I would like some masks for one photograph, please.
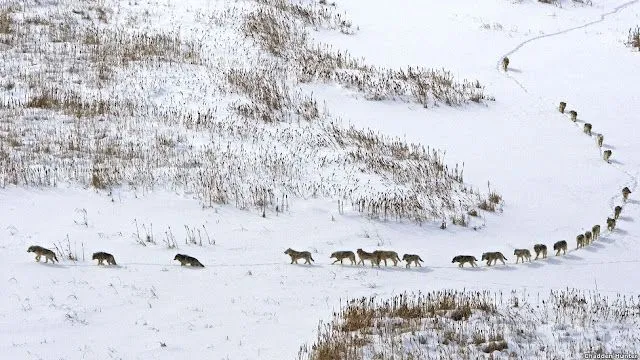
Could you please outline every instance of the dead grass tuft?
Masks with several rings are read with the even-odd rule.
[[[629,32],[627,41],[627,45],[631,47],[636,48],[639,52],[640,50],[640,25],[635,28],[629,29]]]
[[[364,298],[347,302],[333,317],[330,323],[318,326],[318,336],[312,346],[302,345],[298,354],[298,360],[338,359],[357,360],[390,358],[407,359],[474,359],[498,356],[537,358],[552,358],[575,352],[591,352],[595,348],[605,348],[609,351],[620,351],[636,341],[637,318],[633,318],[640,310],[637,297],[620,295],[611,298],[592,292],[567,289],[553,292],[541,299],[539,295],[532,297],[525,292],[512,292],[508,298],[504,298],[502,293],[459,291],[438,291],[425,294],[417,293],[404,293],[387,300]],[[610,342],[602,342],[601,332],[613,328],[618,337],[615,345]],[[597,332],[583,330],[600,326]],[[494,354],[497,350],[508,354]],[[552,337],[545,332],[550,330]]]

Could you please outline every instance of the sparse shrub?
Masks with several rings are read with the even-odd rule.
[[[454,215],[451,218],[451,222],[455,225],[466,227],[469,225],[469,220],[467,216],[463,213],[462,214]]]
[[[483,348],[483,352],[487,353],[491,353],[495,351],[502,351],[508,348],[508,345],[506,341],[493,341],[489,343]]]
[[[231,86],[247,96],[251,100],[251,104],[241,104],[236,107],[237,111],[246,116],[262,120],[266,122],[276,122],[282,119],[282,112],[291,105],[292,101],[289,96],[290,91],[287,85],[283,79],[277,77],[278,72],[273,69],[230,69],[225,74],[227,81]],[[316,113],[311,115],[317,115],[317,108]]]
[[[559,105],[559,111],[562,113],[566,112],[565,111],[566,106],[566,102],[562,101],[561,101]]]
[[[0,35],[3,34],[11,34],[13,31],[13,26],[14,22],[12,18],[12,14],[11,9],[0,9]]]
[[[486,338],[484,334],[482,332],[478,331],[474,333],[472,338],[473,343],[478,346],[486,342]]]
[[[483,200],[479,203],[478,204],[478,208],[480,208],[482,210],[491,212],[495,212],[496,208],[495,204],[492,202],[487,200]]]
[[[460,321],[467,320],[471,315],[471,309],[468,305],[463,307],[455,310],[451,312],[450,316],[452,320],[456,321]]]
[[[640,26],[635,27],[637,28],[633,28],[629,29],[629,32],[627,41],[627,45],[631,47],[636,48],[639,52],[640,50]]]

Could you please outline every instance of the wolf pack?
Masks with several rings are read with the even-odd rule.
[[[332,264],[339,262],[343,265],[345,260],[349,261],[351,265],[364,265],[367,260],[372,267],[379,267],[383,262],[386,268],[390,261],[395,267],[400,262],[405,261],[408,269],[412,264],[416,267],[422,267],[423,259],[417,254],[404,254],[401,259],[396,251],[386,250],[376,250],[370,253],[360,248],[355,251],[346,250],[333,252],[329,258],[334,260]],[[576,235],[576,250],[589,245],[600,237],[601,226],[597,224],[588,231]],[[32,245],[27,249],[27,253],[35,253],[35,259],[38,263],[44,255],[45,263],[52,262],[59,262],[54,251],[37,245]],[[297,251],[289,248],[283,252],[291,258],[291,264],[298,264],[298,260],[304,260],[304,264],[315,262],[310,251]],[[487,266],[495,265],[499,260],[503,265],[507,259],[500,251],[482,253],[481,261],[486,261]],[[98,260],[97,265],[117,265],[113,254],[101,251],[92,254],[92,260]],[[181,266],[205,267],[199,260],[191,256],[183,254],[176,254],[173,260],[180,262]],[[451,262],[458,263],[458,267],[463,267],[467,263],[476,268],[478,259],[472,255],[456,255]],[[614,208],[613,217],[608,217],[606,221],[608,231],[613,231],[619,218],[623,208],[619,205]],[[516,263],[527,261],[531,262],[532,255],[529,249],[515,249]],[[554,243],[553,248],[556,256],[565,255],[568,247],[567,240],[561,240]],[[535,260],[547,257],[547,245],[539,243],[532,246],[535,253]],[[628,187],[623,187],[622,192],[623,201],[626,202],[631,192]]]
[[[408,269],[412,263],[416,266],[421,266],[422,259],[417,254],[405,254],[401,260],[396,251],[378,250],[369,253],[357,248],[358,262],[353,251],[338,251],[331,254],[330,258],[335,258],[334,264],[339,261],[342,265],[344,259],[348,259],[352,264],[364,265],[367,260],[374,266],[379,266],[382,261],[387,267],[387,260],[391,260],[395,266],[401,261],[405,261]],[[589,230],[576,236],[576,250],[589,245],[600,237],[601,226],[597,223]],[[314,261],[309,251],[297,251],[290,248],[284,252],[291,257],[291,264],[297,264],[299,259],[304,259],[306,265]],[[499,261],[506,265],[507,258],[499,251],[482,253],[481,261],[486,261],[487,266],[495,265]],[[455,255],[451,262],[458,263],[458,267],[463,267],[467,263],[476,268],[478,259],[472,255]],[[607,230],[613,231],[615,227],[623,208],[619,205],[614,208],[613,218],[607,217],[606,222]],[[526,261],[531,262],[532,255],[530,249],[515,249],[514,254],[517,263]],[[556,256],[566,255],[568,244],[566,240],[559,240],[552,245]],[[547,244],[537,243],[533,247],[536,256],[534,260],[547,257]],[[592,124],[586,122],[583,126],[583,132],[592,137]],[[627,186],[621,190],[623,202],[627,201],[631,191]],[[605,136],[601,134],[596,134],[596,145],[602,149]],[[612,154],[612,150],[606,150],[601,153],[604,160],[609,164]],[[508,57],[503,57],[501,65],[506,73],[510,62]],[[568,112],[571,121],[576,123],[578,114],[574,109]],[[558,108],[559,112],[564,114],[567,106],[566,102],[561,101]]]
[[[39,263],[43,255],[45,258],[45,263],[49,262],[54,263],[59,262],[59,261],[54,251],[37,245],[32,245],[27,250],[28,253],[36,253],[35,260]],[[100,251],[92,254],[92,260],[98,260],[97,265],[104,265],[105,261],[109,265],[118,265],[113,255],[109,253]],[[176,254],[173,260],[180,262],[181,266],[189,265],[195,267],[204,267],[204,265],[197,259],[188,255],[182,254]]]
[[[333,252],[329,258],[334,260],[332,264],[339,262],[343,265],[346,258],[353,265],[365,265],[365,261],[369,261],[372,267],[379,267],[383,261],[386,267],[389,260],[395,266],[402,261],[406,262],[406,268],[409,268],[413,263],[415,267],[422,267],[423,260],[416,254],[404,254],[401,259],[396,251],[384,250],[376,250],[370,253],[360,248],[355,252],[347,250]],[[584,248],[599,238],[601,226],[597,224],[589,230],[576,236],[576,249]],[[53,251],[37,245],[33,245],[28,248],[27,252],[32,252],[36,254],[35,260],[39,262],[42,256],[45,256],[45,262],[58,262],[56,255]],[[298,260],[304,260],[304,264],[310,264],[315,261],[309,251],[297,251],[289,248],[283,253],[290,256],[292,264],[298,264]],[[499,261],[505,264],[506,257],[499,251],[482,253],[481,261],[486,261],[487,266],[495,265]],[[180,262],[181,266],[205,267],[198,259],[184,254],[176,254],[173,260]],[[472,255],[455,255],[450,263],[458,263],[458,267],[463,267],[467,263],[476,268],[478,259]],[[98,265],[104,265],[105,260],[108,265],[117,265],[113,255],[105,252],[97,252],[92,254],[92,260],[98,260]],[[614,208],[613,218],[607,217],[606,222],[607,230],[613,231],[615,227],[623,208],[619,205]],[[529,249],[515,249],[516,263],[526,261],[531,262],[532,255]],[[556,257],[562,252],[565,256],[568,246],[567,240],[561,240],[554,243],[553,248]],[[547,248],[545,244],[537,243],[533,247],[536,256],[534,260],[547,257]],[[623,202],[627,202],[631,191],[627,186],[621,190]],[[583,127],[584,134],[592,136],[592,127],[591,123],[585,123]],[[596,134],[596,145],[602,149],[604,138],[602,134]],[[609,164],[612,150],[604,150],[603,159]],[[570,121],[577,122],[577,113],[574,109],[569,112]],[[559,112],[564,114],[567,106],[566,102],[561,101],[558,108]],[[506,73],[509,63],[509,59],[504,57],[501,64]],[[358,257],[356,262],[356,253]]]
[[[402,261],[406,262],[406,269],[413,265],[419,267],[424,262],[418,254],[404,254],[401,259],[396,251],[380,250],[368,252],[360,248],[355,252],[346,250],[333,252],[329,258],[334,260],[332,264],[339,262],[343,265],[345,259],[349,261],[351,265],[365,265],[365,261],[369,261],[372,267],[379,266],[383,262],[386,267],[389,260],[395,266]],[[589,230],[576,236],[576,250],[591,244],[600,237],[601,226],[597,223]],[[298,260],[304,260],[304,264],[310,264],[315,261],[312,256],[310,251],[297,251],[290,248],[283,252],[291,257],[291,264],[298,264]],[[481,257],[481,261],[486,261],[487,266],[495,265],[499,260],[504,266],[507,259],[501,251],[484,252]],[[463,267],[467,263],[476,268],[478,259],[472,255],[455,255],[450,263],[458,263],[458,267]],[[516,258],[515,263],[531,262],[532,255],[530,249],[515,249],[513,254]],[[607,230],[613,231],[622,211],[622,206],[615,206],[613,217],[606,218]],[[539,243],[532,246],[535,253],[534,260],[547,258],[548,249],[546,244]],[[566,255],[569,243],[565,240],[561,240],[554,243],[553,248],[555,256]],[[624,187],[622,191],[623,201],[626,202],[631,192],[628,187]],[[356,262],[356,253],[358,257]]]

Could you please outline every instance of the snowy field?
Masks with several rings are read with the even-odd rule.
[[[166,45],[177,60],[138,66],[134,57],[93,80],[93,69],[66,58],[61,64],[81,71],[60,70],[58,85],[86,100],[100,98],[139,104],[105,114],[87,114],[87,106],[51,107],[45,102],[25,109],[31,96],[56,81],[38,73],[42,62],[52,60],[25,45],[2,59],[0,96],[4,108],[0,128],[0,235],[0,357],[8,359],[295,359],[301,346],[315,342],[320,321],[328,322],[348,299],[373,296],[384,300],[405,292],[449,289],[487,291],[545,299],[552,290],[572,288],[614,298],[622,295],[637,299],[640,289],[635,275],[640,269],[638,180],[640,165],[637,118],[640,108],[640,54],[625,44],[629,29],[640,24],[640,2],[594,0],[591,6],[565,0],[558,6],[529,1],[488,0],[484,1],[340,1],[325,7],[349,20],[352,26],[308,26],[308,43],[326,45],[374,67],[397,70],[408,66],[445,69],[457,80],[479,81],[487,98],[453,106],[431,99],[426,107],[410,98],[371,100],[364,91],[330,80],[293,81],[299,74],[286,53],[277,59],[242,33],[245,16],[268,2],[172,1],[102,1],[77,26],[108,16],[105,27],[130,31],[166,31],[187,42]],[[396,170],[381,170],[355,162],[352,148],[324,145],[329,121],[439,150],[443,155],[424,162],[436,167],[441,160],[451,169],[464,163],[464,182],[457,182],[452,171],[442,173],[436,186],[403,181]],[[291,94],[279,115],[304,114],[313,97],[320,115],[309,122],[291,120],[279,125],[233,118],[229,113],[242,111],[243,84],[234,83],[229,69],[255,66],[290,75],[280,89]],[[639,353],[637,322],[615,322],[609,314],[594,318],[600,329],[540,327],[536,341],[563,352],[556,358],[579,358],[578,348],[562,344],[589,343],[608,351]],[[387,188],[399,195],[415,191],[417,201],[443,208],[447,229],[427,211],[378,219],[358,210],[347,196],[372,199]],[[330,265],[332,251],[361,249],[421,254],[423,268]],[[0,17],[1,48],[17,43],[9,40],[27,10],[46,26],[47,18],[61,20],[79,4],[51,2],[15,10],[3,5]],[[482,211],[467,227],[452,225],[452,218],[494,190],[503,197],[495,212]],[[485,251],[502,251],[509,264],[459,269],[450,259],[462,253],[479,257]],[[548,259],[515,265],[514,248],[531,248],[538,242],[550,247]],[[31,244],[59,250],[60,264],[37,264],[26,250]],[[606,231],[605,221],[622,202],[621,188],[627,186],[632,192],[614,231]],[[597,224],[604,228],[600,239],[577,251],[575,237]],[[290,265],[285,248],[312,251],[314,265]],[[90,255],[98,250],[113,253],[119,266],[97,267]],[[177,252],[194,256],[206,266],[202,269],[183,268],[173,258]],[[605,137],[602,151],[581,129],[586,122]],[[554,257],[552,243],[565,239],[570,245],[566,256]],[[203,126],[181,111],[214,113]],[[579,114],[575,124],[557,110],[560,101]],[[505,54],[511,59],[507,74],[498,65]],[[38,142],[52,148],[25,155]],[[612,149],[611,164],[601,159],[604,149]],[[100,47],[100,40],[90,39],[83,44]],[[277,199],[262,208],[266,196]]]

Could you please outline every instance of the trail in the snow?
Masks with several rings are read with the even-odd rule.
[[[503,58],[513,54],[519,50],[527,44],[540,39],[565,34],[575,30],[582,29],[602,22],[609,16],[615,14],[621,10],[633,4],[638,2],[638,0],[633,0],[622,4],[616,7],[611,11],[600,15],[600,19],[578,26],[570,28],[553,33],[546,34],[534,37],[524,41],[498,59],[496,66],[497,69],[500,70],[501,64]],[[524,86],[512,77],[508,76],[513,80],[526,92],[528,92]]]
[[[507,57],[515,53],[521,49],[526,45],[540,39],[562,35],[578,29],[583,29],[602,22],[609,16],[617,13],[623,9],[638,2],[638,0],[633,0],[624,3],[614,8],[611,11],[601,14],[599,19],[586,23],[582,25],[570,28],[553,33],[546,34],[534,37],[524,41],[519,44],[514,48],[499,58],[496,65],[496,70],[501,71],[502,60]],[[638,183],[638,173],[633,174],[621,166],[614,163],[609,163],[619,171],[627,175],[630,180],[629,187],[632,193],[636,192]],[[616,199],[622,197],[620,189],[610,198],[609,205],[612,212],[615,205]],[[529,94],[528,89],[519,81],[507,72],[505,72],[505,76],[509,77],[514,82],[526,93]],[[602,149],[599,148],[600,154],[602,157]],[[629,203],[624,203],[623,206],[625,206]],[[612,233],[608,229],[607,233]]]
[[[609,16],[615,14],[621,10],[633,4],[638,2],[638,0],[632,0],[616,7],[609,12],[600,15],[600,19],[578,26],[570,28],[553,33],[546,34],[534,37],[524,41],[508,52],[499,58],[496,65],[496,68],[499,72],[501,68],[502,59],[515,53],[526,45],[537,40],[549,37],[552,37],[565,34],[575,30],[583,29],[602,22]],[[525,93],[529,93],[527,88],[518,80],[505,72],[505,75],[518,85]]]
[[[274,262],[274,263],[228,264],[211,264],[207,265],[203,268],[191,267],[184,267],[188,269],[203,270],[210,268],[229,267],[252,268],[261,266],[268,267],[272,267],[285,266],[290,264],[283,262]],[[166,268],[180,268],[182,265],[172,264],[150,263],[120,263],[116,265],[103,266],[104,269],[121,269],[134,268],[144,266],[154,266]],[[320,268],[342,266],[366,270],[380,270],[384,271],[385,267],[378,268],[374,267],[353,265],[327,264],[321,264],[305,265],[299,264],[299,266],[313,268]],[[571,264],[574,266],[586,266],[603,265],[627,263],[640,263],[640,260],[614,260],[616,261],[585,262],[578,264]],[[426,266],[422,268],[408,269],[407,273],[419,272],[423,269],[437,269],[454,270],[459,271],[459,266],[453,265],[451,266]],[[70,264],[68,263],[57,265],[43,263],[42,266],[69,267],[95,267],[95,264],[87,263],[76,263]],[[551,259],[555,258],[555,256],[547,258],[541,258],[537,260],[532,260],[533,262],[544,263]],[[476,269],[489,269],[497,265],[490,266],[480,265]],[[572,248],[565,251],[568,255],[580,249]],[[524,266],[525,263],[519,265],[517,264],[508,263],[506,266]],[[508,245],[513,247],[512,243]],[[562,259],[559,256],[558,260]],[[607,233],[611,233],[609,230]]]

